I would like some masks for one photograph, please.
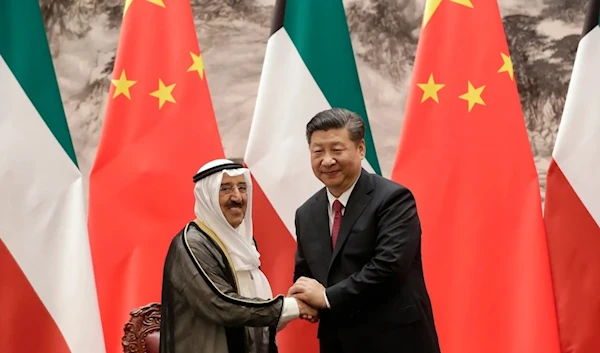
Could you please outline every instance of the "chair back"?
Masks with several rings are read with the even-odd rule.
[[[161,320],[161,307],[160,303],[150,303],[146,305],[131,311],[129,320],[125,325],[124,330],[124,334],[122,338],[123,353],[159,353],[160,328]]]

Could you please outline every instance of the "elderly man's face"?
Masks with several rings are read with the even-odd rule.
[[[245,216],[247,205],[247,195],[246,182],[243,175],[235,176],[231,176],[224,172],[220,187],[219,196],[219,201],[221,209],[228,222],[233,228],[237,228],[242,222]]]

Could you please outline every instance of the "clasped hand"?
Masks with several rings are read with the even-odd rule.
[[[297,299],[300,311],[300,317],[313,323],[318,321],[318,310],[328,307],[326,305],[324,293],[325,288],[317,281],[313,279],[305,277],[300,277],[288,291],[288,297],[293,297]]]

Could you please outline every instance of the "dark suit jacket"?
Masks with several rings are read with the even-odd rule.
[[[389,352],[440,353],[430,301],[424,281],[420,252],[421,230],[414,197],[408,189],[383,177],[363,171],[350,196],[343,216],[336,246],[332,250],[328,213],[328,198],[324,187],[303,204],[296,212],[295,224],[297,237],[297,248],[294,281],[301,276],[314,278],[326,287],[326,292],[331,308],[322,310],[318,333],[321,344],[321,353],[340,351],[346,353],[385,353]],[[326,348],[339,346],[341,350]]]

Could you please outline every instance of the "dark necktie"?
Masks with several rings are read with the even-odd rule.
[[[335,246],[341,223],[342,217],[342,210],[343,206],[339,200],[335,200],[333,204],[334,216],[334,220],[332,228],[332,248],[335,248]]]

